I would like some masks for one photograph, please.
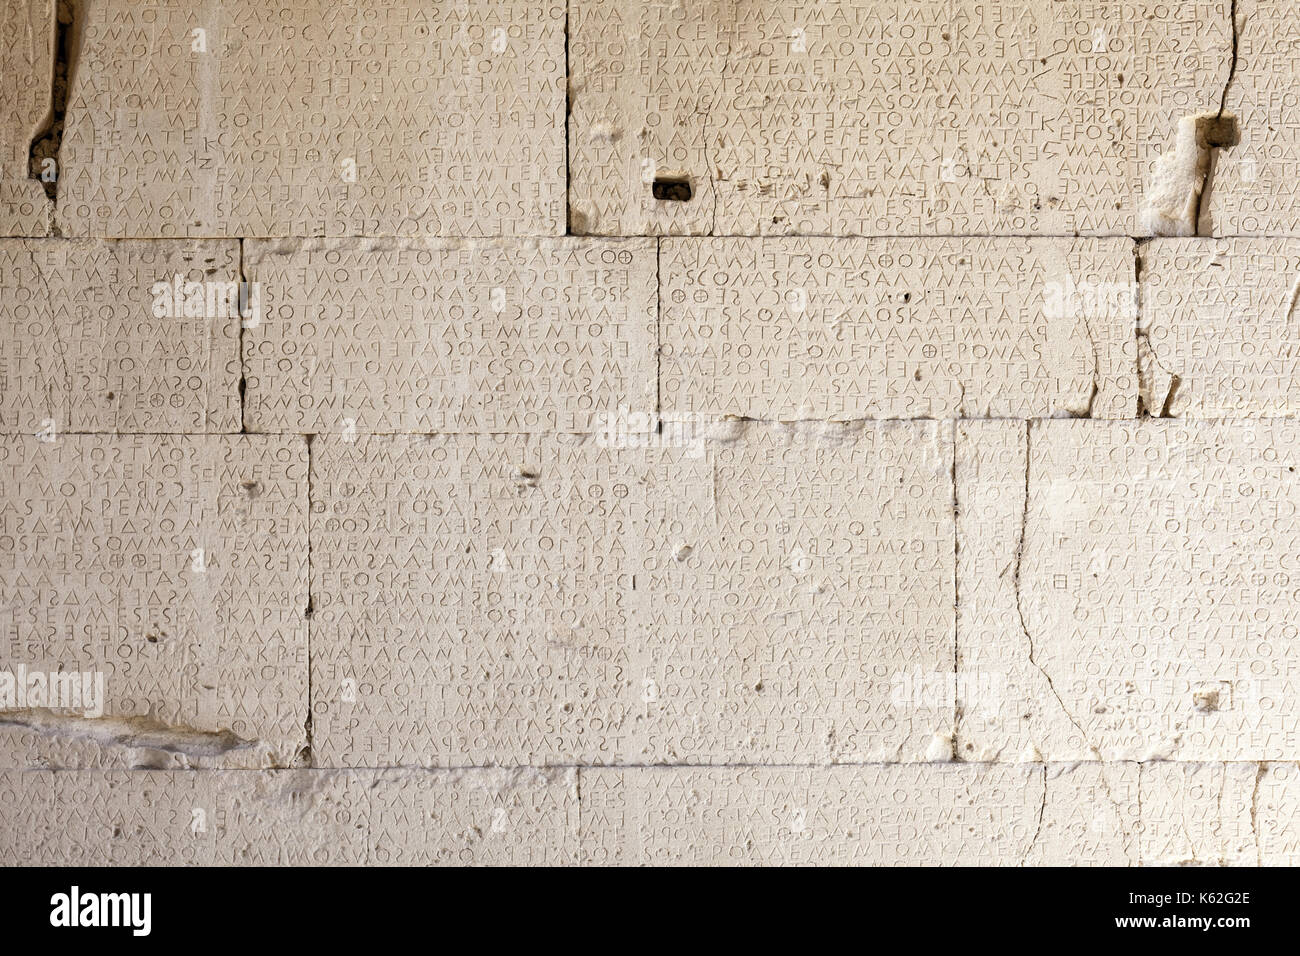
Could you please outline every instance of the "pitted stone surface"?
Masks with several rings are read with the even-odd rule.
[[[246,248],[245,271],[262,289],[270,319],[244,334],[249,427],[251,431],[337,433],[347,430],[381,432],[589,432],[654,412],[656,401],[656,252],[653,241],[598,242],[566,239],[533,241],[499,240],[339,240],[252,242]]]

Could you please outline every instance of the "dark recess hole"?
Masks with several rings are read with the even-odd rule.
[[[681,202],[691,200],[693,193],[689,179],[681,177],[658,176],[652,182],[652,197],[657,200]]]
[[[1238,144],[1240,140],[1240,136],[1236,118],[1231,114],[1223,114],[1217,116],[1204,118],[1198,121],[1197,125],[1198,145],[1204,148],[1230,148]]]

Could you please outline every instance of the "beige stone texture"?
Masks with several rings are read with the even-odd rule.
[[[631,727],[625,699],[631,681],[627,630],[636,569],[632,562],[644,500],[635,470],[616,449],[564,436],[447,436],[358,437],[351,442],[329,434],[312,443],[312,671],[313,757],[316,766],[460,766],[614,762],[627,752]]]
[[[1157,159],[1177,147],[1179,119],[1219,107],[1230,68],[1229,2],[1052,2],[1041,0],[923,4],[903,0],[792,4],[723,0],[674,5],[642,0],[575,0],[570,9],[570,219],[574,231],[594,234],[1071,235],[1137,235],[1146,191],[1158,185]],[[689,180],[693,197],[685,202],[655,198],[655,178]]]
[[[244,334],[248,429],[261,432],[588,432],[650,416],[657,403],[656,248],[651,240],[608,241],[560,240],[290,240],[246,245],[245,272],[263,291],[269,319]]]
[[[661,250],[662,325],[661,392],[664,414],[731,415],[761,419],[954,418],[1082,416],[1126,419],[1134,414],[1136,381],[1133,372],[1135,308],[1133,245],[1130,240],[1007,239],[853,240],[820,238],[714,239],[664,239]]]
[[[1293,764],[1118,763],[1015,766],[1005,764],[779,767],[289,771],[0,771],[0,804],[11,809],[0,820],[0,863],[8,866],[56,864],[72,857],[89,865],[552,865],[578,862],[593,865],[1186,865],[1295,862],[1291,836],[1296,772]]]
[[[86,432],[207,434],[240,431],[238,242],[69,241],[49,240],[0,240],[0,428],[4,433],[33,435],[42,430]]]
[[[1300,750],[1294,686],[1297,664],[1291,615],[1300,490],[1300,432],[1292,422],[1095,422],[961,423],[957,451],[959,534],[958,688],[969,690],[959,719],[958,753],[972,760],[1287,760]]]
[[[1012,765],[1003,764],[893,765],[794,768],[594,768],[581,771],[583,862],[601,865],[827,865],[1092,866],[1244,863],[1255,859],[1251,799],[1257,768],[1255,764],[1091,764]]]
[[[5,668],[0,677],[0,767],[94,767],[289,766],[306,745],[308,658],[305,612],[307,599],[307,447],[302,438],[54,435],[0,440],[4,492],[0,517],[0,610]],[[53,675],[82,674],[77,693]]]
[[[1276,417],[1296,417],[1300,412],[1300,383],[1295,360],[1300,351],[1300,240],[1243,238],[1210,241],[1190,239],[1157,239],[1140,247],[1142,319],[1138,339],[1139,385],[1142,410],[1151,416],[1196,419]]]
[[[30,155],[33,142],[52,121],[55,44],[55,0],[5,0],[0,6],[0,236],[41,236],[49,234],[52,220],[52,208],[40,180],[30,177]]]
[[[327,436],[313,442],[313,754],[318,766],[780,762],[948,759],[951,750],[952,704],[931,700],[920,689],[953,670],[951,429],[937,422],[824,428],[731,427],[723,436],[655,436],[654,447],[621,448],[597,438],[446,436],[343,439]]]
[[[652,473],[650,513],[637,578],[637,594],[646,594],[634,618],[634,706],[643,726],[637,763],[782,764],[951,759],[952,701],[930,691],[953,674],[955,530],[952,507],[952,434],[949,422],[787,426],[731,425],[729,435],[705,445],[699,458],[662,461]]]
[[[81,0],[78,61],[69,94],[57,219],[64,235],[123,237],[231,236],[240,237],[405,235],[426,236],[558,235],[564,232],[564,6],[490,0],[435,4],[406,0],[366,7],[323,0],[298,0],[287,8],[252,0],[215,0],[198,6],[183,0]]]
[[[454,865],[553,864],[573,861],[577,854],[575,771],[510,770],[430,771],[371,770],[354,772],[290,770],[222,772],[196,771],[22,771],[0,772],[0,791],[7,806],[23,806],[23,812],[6,814],[0,856],[3,865],[57,865],[73,857],[86,866],[179,865],[255,866],[280,865]]]

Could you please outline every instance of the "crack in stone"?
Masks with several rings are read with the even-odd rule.
[[[1034,642],[1026,621],[1023,608],[1021,579],[1024,549],[1026,544],[1030,501],[1031,443],[1032,422],[1026,422],[1025,439],[1024,495],[1020,533],[1015,555],[1013,582],[1016,609],[1021,629],[1027,642],[1029,662],[1042,674],[1050,691],[1068,720],[1078,731],[1086,747],[1100,760],[1102,755],[1089,741],[1083,728],[1071,713],[1057,691],[1050,675],[1037,660]]]
[[[312,458],[315,433],[305,436],[307,455],[307,476],[306,480],[307,508],[306,522],[308,526],[306,556],[307,599],[304,610],[307,644],[307,671],[306,716],[304,722],[305,746],[298,752],[298,758],[307,768],[314,767],[313,744],[313,670],[312,647],[314,604],[312,589],[312,570],[313,552],[310,525],[312,518],[313,490]]]
[[[1164,367],[1150,342],[1149,334],[1143,329],[1137,333],[1138,361],[1138,389],[1139,411],[1158,418],[1172,418],[1172,405],[1182,384],[1182,378]],[[1158,381],[1158,375],[1168,379],[1168,385],[1162,389]],[[1161,390],[1165,394],[1160,397]]]
[[[245,319],[241,308],[239,317],[237,345],[240,374],[237,387],[240,409],[240,434],[248,434],[246,393],[247,383],[244,348],[244,338],[246,327]],[[238,278],[240,291],[249,289],[245,267],[245,239],[241,237],[238,241]]]
[[[1091,390],[1085,412],[1079,417],[1092,419],[1096,398],[1099,393],[1100,361],[1097,346],[1086,312],[1081,314],[1081,317],[1089,343],[1093,361],[1091,386]]]
[[[1042,781],[1042,796],[1034,834],[1019,864],[1022,868],[1028,865],[1028,860],[1037,844],[1042,830],[1048,794],[1048,767],[1045,763],[1041,769]]]
[[[1251,828],[1256,850],[1257,865],[1262,865],[1262,853],[1258,830],[1257,813],[1258,797],[1261,782],[1266,770],[1266,764],[1261,762],[1256,765],[1256,773],[1251,794],[1250,815]]]

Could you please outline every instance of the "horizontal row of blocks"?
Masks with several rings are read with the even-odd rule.
[[[216,433],[645,432],[657,429],[656,414],[695,424],[727,416],[767,420],[1096,417],[1287,417],[1300,413],[1300,383],[1292,368],[1300,343],[1296,277],[1300,272],[1300,240],[962,239],[564,239],[546,240],[418,240],[146,241],[0,240],[0,432],[31,435],[38,430],[107,433]]]
[[[7,438],[0,443],[0,647],[6,667],[104,675],[97,712],[0,673],[0,767],[387,767],[1092,760],[1300,760],[1295,607],[1300,579],[1300,421],[1215,422],[1054,420],[773,425],[733,422],[704,438],[618,447],[587,436],[279,436]]]
[[[200,8],[185,0],[78,0],[67,46],[69,87],[58,157],[43,155],[41,140],[54,117],[55,0],[4,0],[0,143],[0,234],[109,237],[474,236],[587,234],[1148,235],[1156,228],[1178,228],[1180,235],[1292,235],[1300,225],[1300,194],[1295,189],[1300,130],[1290,84],[1300,23],[1289,0],[959,0],[949,3],[867,0],[803,4],[702,0],[683,7],[647,0],[471,0],[451,6],[403,0],[374,9],[305,0],[285,9],[247,0]],[[1189,184],[1208,164],[1188,123],[1227,111],[1240,130],[1215,151],[1210,190]],[[32,159],[57,161],[57,208],[29,173]],[[691,183],[693,197],[681,203],[655,197],[658,180]]]
[[[697,864],[982,865],[1295,865],[1300,859],[1300,772],[1294,764],[1214,763],[1197,764],[945,765],[788,768],[666,768],[301,771],[0,772],[0,864],[161,865]]]

